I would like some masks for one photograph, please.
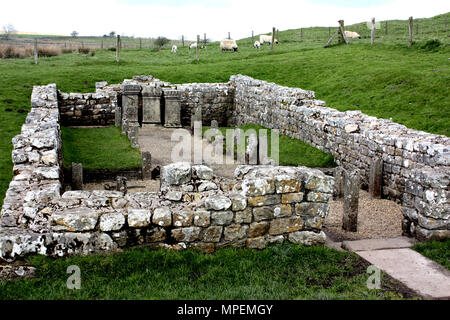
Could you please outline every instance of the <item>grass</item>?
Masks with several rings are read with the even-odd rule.
[[[450,239],[443,241],[430,241],[417,244],[413,247],[413,249],[425,256],[438,263],[450,270]]]
[[[179,252],[163,250],[155,251],[139,248],[107,256],[100,255],[59,259],[37,256],[29,258],[28,262],[37,268],[37,278],[12,282],[0,282],[0,299],[151,299],[226,300],[237,299],[272,300],[313,299],[400,299],[404,296],[395,290],[397,284],[382,277],[382,290],[369,290],[365,284],[369,276],[366,272],[367,267],[356,255],[346,252],[341,252],[320,246],[306,247],[290,244],[272,246],[262,251],[226,248],[218,250],[215,254],[207,255],[190,250]],[[66,288],[67,268],[73,264],[81,269],[81,289],[72,291]]]
[[[336,167],[333,156],[325,153],[299,140],[282,135],[280,135],[279,144],[279,164],[285,166],[296,166],[319,167]],[[262,126],[260,126],[252,123],[239,127],[245,131],[250,130],[255,130],[259,137],[263,133],[258,130],[267,130],[268,152],[269,158],[271,154],[271,130]],[[226,129],[235,129],[235,127],[230,128],[219,128],[223,136],[226,137]],[[203,127],[203,133],[209,129],[209,127]],[[235,148],[237,150],[236,145]]]
[[[74,53],[40,59],[39,64],[35,66],[32,58],[0,60],[0,170],[0,203],[12,177],[11,140],[20,130],[30,105],[31,86],[57,83],[59,89],[65,92],[94,92],[95,82],[104,80],[110,83],[118,83],[137,74],[151,74],[161,79],[175,83],[204,82],[227,82],[231,75],[239,73],[288,86],[314,90],[318,99],[326,100],[328,106],[341,110],[361,110],[370,115],[393,120],[415,129],[450,136],[450,101],[448,97],[450,78],[448,63],[450,47],[447,43],[432,50],[423,49],[420,43],[410,48],[404,43],[379,42],[372,46],[365,41],[353,41],[351,46],[334,46],[328,49],[321,48],[322,43],[281,42],[272,54],[267,45],[258,51],[252,48],[249,40],[238,41],[240,48],[239,53],[227,52],[221,54],[218,43],[208,44],[205,50],[200,50],[200,62],[195,61],[195,51],[180,47],[177,54],[172,54],[168,48],[161,51],[122,49],[120,63],[115,63],[115,52],[99,49],[94,57]]]
[[[72,128],[62,127],[63,151],[64,167],[70,169],[72,162],[83,164],[83,168],[89,170],[103,169],[118,170],[125,170],[139,168],[141,167],[141,155],[139,150],[131,147],[127,137],[121,134],[121,129],[116,127],[100,128]]]

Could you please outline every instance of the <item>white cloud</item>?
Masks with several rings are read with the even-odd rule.
[[[277,0],[274,5],[273,0],[222,0],[217,7],[211,4],[206,7],[201,5],[198,1],[191,5],[175,6],[173,2],[168,5],[163,1],[151,1],[152,5],[139,5],[144,1],[139,1],[129,5],[125,1],[109,0],[99,0],[57,1],[51,0],[29,1],[18,0],[3,2],[0,14],[0,25],[11,23],[20,31],[35,32],[49,34],[68,34],[75,29],[82,35],[102,35],[114,30],[119,33],[139,37],[153,37],[161,35],[171,38],[180,38],[182,33],[189,39],[195,39],[197,33],[201,35],[206,32],[208,37],[219,40],[231,32],[233,38],[248,37],[253,29],[256,34],[269,32],[273,26],[281,30],[313,26],[335,26],[338,19],[344,19],[347,24],[368,21],[374,16],[377,20],[396,19],[406,19],[410,16],[419,17],[429,17],[450,11],[450,1],[444,0],[413,1],[403,0],[395,0],[390,4],[367,8],[346,8],[330,5],[318,4],[305,0]]]

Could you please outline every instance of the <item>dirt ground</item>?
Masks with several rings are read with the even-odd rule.
[[[388,238],[397,237],[402,235],[402,228],[401,224],[403,217],[400,205],[392,201],[383,199],[371,199],[368,192],[360,190],[359,208],[358,217],[358,231],[354,233],[342,230],[343,208],[343,198],[330,202],[330,211],[328,216],[325,221],[324,230],[330,238],[335,241],[367,239]]]

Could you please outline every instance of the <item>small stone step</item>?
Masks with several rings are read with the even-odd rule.
[[[410,248],[415,244],[415,240],[411,238],[403,237],[396,237],[398,238],[376,239],[370,239],[350,241],[344,241],[342,244],[342,248],[352,252],[367,251],[377,250],[392,249]]]

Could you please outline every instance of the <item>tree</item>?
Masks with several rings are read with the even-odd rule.
[[[160,48],[169,43],[170,41],[170,40],[164,37],[160,37],[162,36],[158,37],[155,41],[155,45]]]
[[[12,24],[8,24],[3,26],[3,32],[4,38],[9,39],[11,35],[17,32],[13,25]]]
[[[76,31],[73,31],[71,34],[72,37],[75,38],[80,34]]]
[[[115,31],[111,31],[109,34],[110,37],[113,38],[116,36],[116,32]]]

